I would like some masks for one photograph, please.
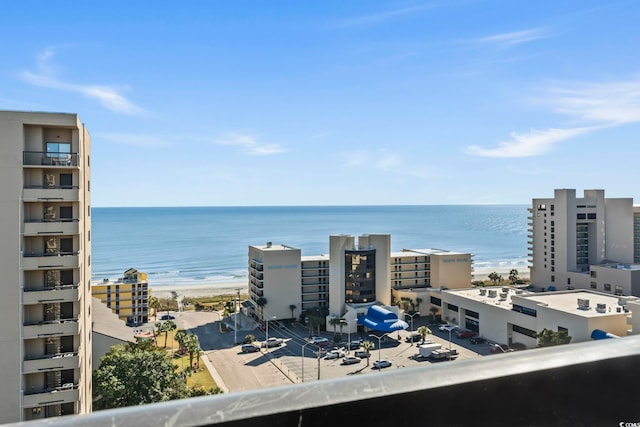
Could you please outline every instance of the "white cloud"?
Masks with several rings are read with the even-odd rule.
[[[549,37],[550,35],[547,30],[540,28],[529,29],[515,32],[501,33],[475,39],[473,42],[485,44],[492,44],[505,49],[540,39]]]
[[[244,152],[250,155],[269,155],[278,154],[286,151],[283,147],[278,144],[269,143],[269,144],[260,143],[254,135],[231,133],[226,135],[223,137],[214,141],[216,144],[234,146],[240,147]]]
[[[556,129],[550,129],[542,131],[537,130],[533,130],[525,134],[511,133],[512,140],[507,142],[500,142],[496,148],[485,148],[478,146],[471,146],[467,147],[466,152],[472,155],[484,157],[510,158],[519,157],[528,157],[540,155],[550,151],[554,144],[579,135],[586,134],[598,128],[593,126],[592,128]]]
[[[51,61],[56,52],[56,48],[51,47],[37,55],[38,63],[38,72],[24,71],[22,75],[23,80],[33,85],[48,88],[78,93],[86,97],[98,100],[104,107],[117,113],[136,115],[144,113],[144,109],[136,105],[123,96],[118,88],[111,86],[87,85],[83,85],[66,82],[57,78],[55,69]]]
[[[400,154],[392,152],[384,148],[375,151],[359,150],[341,153],[339,156],[344,166],[355,169],[366,168],[370,169],[372,168],[378,171],[389,172],[421,178],[426,178],[428,174],[424,167],[417,168],[406,164],[403,158]]]
[[[475,156],[509,158],[514,157],[529,157],[536,156],[549,152],[554,145],[573,138],[607,128],[620,126],[626,124],[640,122],[640,79],[622,82],[598,83],[572,83],[553,87],[546,90],[548,95],[537,100],[537,103],[542,105],[555,112],[565,115],[573,122],[580,122],[583,126],[563,129],[553,128],[545,130],[533,130],[525,134],[511,133],[511,141],[501,142],[494,148],[485,148],[478,146],[467,147],[466,152]]]

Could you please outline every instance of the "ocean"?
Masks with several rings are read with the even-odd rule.
[[[528,274],[527,249],[528,205],[418,205],[412,206],[317,206],[271,207],[208,207],[92,208],[92,282],[97,283],[105,279],[116,280],[130,267],[147,273],[150,287],[184,287],[236,283],[247,284],[248,246],[271,242],[299,248],[303,256],[329,253],[329,235],[391,234],[391,251],[432,248],[472,253],[476,272],[514,268]]]

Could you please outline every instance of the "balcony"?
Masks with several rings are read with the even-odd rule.
[[[79,163],[79,157],[77,153],[71,153],[67,154],[61,153],[51,153],[35,151],[23,151],[23,166],[53,166],[57,168],[62,167],[77,167]]]
[[[79,328],[80,326],[77,319],[62,319],[55,321],[44,321],[32,324],[25,324],[23,327],[23,339],[31,339],[50,336],[75,335],[79,334]]]
[[[78,268],[79,266],[78,252],[62,252],[46,253],[25,253],[23,256],[22,265],[24,270],[48,269],[55,268],[53,269],[68,268]]]
[[[80,365],[79,361],[79,357],[77,353],[62,353],[60,354],[52,355],[29,359],[23,362],[23,373],[27,374],[55,370],[77,369]]]
[[[80,231],[79,226],[79,219],[60,219],[56,220],[36,219],[31,220],[25,220],[24,229],[24,236],[31,236],[52,234],[61,235],[68,235],[79,234]]]
[[[124,408],[56,418],[54,423],[57,427],[132,425],[151,425],[158,420],[171,420],[172,425],[191,426],[226,426],[243,427],[289,425],[318,426],[339,425],[397,426],[399,418],[413,416],[414,424],[475,426],[488,424],[501,426],[564,425],[635,425],[638,419],[637,398],[637,385],[640,381],[640,337],[627,337],[495,355],[479,358],[436,363],[425,367],[407,368],[367,375],[309,382],[279,387],[276,393],[270,389],[252,390]],[[31,421],[29,425],[34,427],[50,425],[51,419]],[[25,397],[25,406],[33,403]]]
[[[65,285],[52,289],[44,289],[46,288],[23,290],[23,304],[28,305],[58,302],[70,302],[79,301],[80,297],[80,293],[77,285]]]
[[[23,406],[26,408],[43,406],[53,404],[60,404],[77,402],[79,399],[78,384],[69,383],[53,389],[44,389],[37,391],[26,392],[23,398]],[[50,418],[46,424],[50,424],[51,420]],[[59,418],[56,418],[56,422],[63,417]]]
[[[23,201],[27,202],[48,201],[80,201],[80,192],[78,186],[52,186],[52,187],[41,185],[36,185],[34,186],[26,186],[23,190]]]

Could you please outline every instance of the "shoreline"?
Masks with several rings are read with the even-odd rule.
[[[151,290],[150,294],[160,299],[172,298],[174,292],[180,296],[191,298],[197,298],[227,295],[236,295],[239,289],[240,294],[248,294],[248,281],[231,281],[229,282],[221,282],[197,284],[193,284],[184,286],[160,285],[148,285]],[[497,273],[507,280],[512,267],[506,267],[504,268],[488,268],[474,269],[472,276],[472,281],[483,280],[488,280],[488,275],[495,271]],[[529,279],[529,271],[528,268],[524,271],[517,270],[521,279]]]

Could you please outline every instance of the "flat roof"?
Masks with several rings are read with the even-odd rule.
[[[585,317],[590,317],[601,316],[605,314],[620,314],[615,308],[623,306],[618,301],[634,300],[635,296],[630,298],[626,297],[614,296],[586,290],[574,290],[572,291],[560,291],[554,292],[536,293],[526,296],[527,299],[537,302],[551,309],[566,312]],[[579,307],[578,299],[588,301],[588,307]],[[603,304],[604,308],[603,313],[597,310],[598,304]]]
[[[468,299],[480,302],[503,309],[511,310],[512,308],[511,296],[515,295],[520,296],[524,296],[529,294],[533,294],[533,292],[510,287],[503,287],[510,289],[504,294],[502,286],[496,286],[494,287],[482,287],[448,290],[441,291],[444,293],[448,293],[458,295]]]
[[[401,251],[397,251],[391,252],[391,256],[394,257],[422,256],[429,255],[439,254],[448,255],[471,255],[468,253],[458,252],[441,249],[433,248],[428,248],[424,249],[404,249]]]

